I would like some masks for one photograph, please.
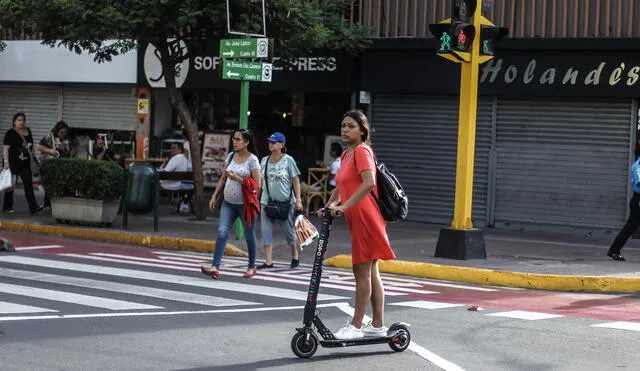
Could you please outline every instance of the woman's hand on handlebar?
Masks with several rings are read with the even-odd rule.
[[[336,206],[330,207],[331,213],[331,214],[334,218],[342,216],[344,213],[344,209],[342,205],[338,206]]]

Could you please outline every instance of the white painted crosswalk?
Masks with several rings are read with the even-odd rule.
[[[59,315],[40,315],[36,318],[54,318],[72,315],[96,315],[113,316],[114,312],[141,311],[152,313],[174,313],[176,308],[184,308],[185,304],[195,313],[206,312],[208,308],[235,308],[242,310],[263,308],[270,301],[283,299],[303,305],[307,298],[307,290],[297,290],[279,287],[224,281],[214,281],[199,274],[185,275],[103,266],[92,262],[86,263],[73,262],[19,255],[3,256],[0,262],[0,321],[35,318],[28,315],[55,312]],[[345,296],[320,294],[317,300],[321,302],[349,299]],[[95,310],[107,310],[107,313],[95,313]],[[7,267],[5,263],[16,264]]]

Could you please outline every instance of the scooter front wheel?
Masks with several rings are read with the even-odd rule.
[[[391,349],[397,352],[401,352],[408,348],[410,344],[411,338],[409,330],[405,326],[401,326],[398,330],[393,337],[393,341],[389,345]]]
[[[314,355],[318,348],[319,342],[315,334],[311,332],[308,343],[305,338],[306,334],[303,332],[296,332],[293,337],[291,342],[291,346],[292,350],[298,357],[303,358],[309,358]]]

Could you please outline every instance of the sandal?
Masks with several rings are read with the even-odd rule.
[[[208,268],[204,266],[201,266],[201,272],[205,275],[209,276],[214,279],[219,279],[220,277],[220,272],[217,270],[212,268]]]
[[[257,272],[256,268],[249,268],[245,273],[243,276],[245,278],[249,278],[253,277],[256,273]]]

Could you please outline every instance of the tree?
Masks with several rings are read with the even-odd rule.
[[[204,197],[200,146],[197,125],[175,83],[175,66],[190,56],[179,47],[184,40],[194,41],[227,37],[226,0],[59,0],[0,0],[0,23],[6,27],[22,27],[31,32],[41,34],[45,45],[65,47],[77,53],[90,52],[98,63],[109,61],[115,56],[136,50],[138,45],[148,42],[153,43],[160,52],[163,74],[170,97],[170,102],[184,124],[192,151],[192,158],[196,189],[196,218],[204,219],[207,201]],[[302,55],[316,48],[341,49],[353,54],[365,47],[368,28],[348,23],[352,0],[266,0],[267,36],[275,41],[276,55],[287,58]],[[233,29],[257,32],[262,28],[261,0],[232,0]]]

